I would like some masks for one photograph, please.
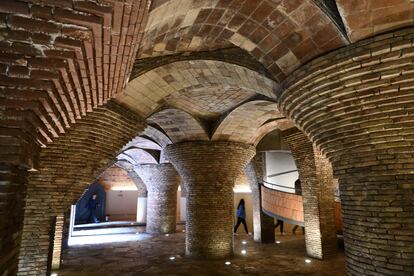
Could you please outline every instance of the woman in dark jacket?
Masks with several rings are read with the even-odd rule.
[[[244,223],[243,224],[246,234],[248,234],[248,230],[247,225],[245,219],[246,218],[245,203],[244,199],[241,199],[238,205],[237,210],[237,222],[235,227],[234,228],[234,233],[236,233],[240,223]]]

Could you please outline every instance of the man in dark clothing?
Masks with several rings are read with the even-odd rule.
[[[98,206],[99,206],[97,199],[97,195],[95,194],[93,194],[91,198],[89,200],[86,207],[90,211],[90,215],[88,221],[88,222],[93,223],[98,223],[99,221],[96,214]]]
[[[302,195],[301,183],[300,179],[297,179],[294,184],[295,186],[295,194],[298,195]]]

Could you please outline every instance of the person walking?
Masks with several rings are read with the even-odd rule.
[[[280,234],[283,235],[284,235],[284,230],[283,232],[284,228],[284,221],[279,219],[277,219],[277,222],[274,226],[274,230],[278,227],[280,227]]]
[[[246,234],[249,234],[245,218],[246,218],[245,203],[244,199],[241,199],[238,205],[237,210],[237,222],[234,228],[234,233],[236,233],[238,228],[241,223],[243,224]]]
[[[98,223],[99,221],[97,217],[97,209],[99,205],[98,202],[97,198],[97,194],[93,194],[91,198],[89,200],[86,206],[86,207],[90,212],[90,213],[88,221],[90,223]]]

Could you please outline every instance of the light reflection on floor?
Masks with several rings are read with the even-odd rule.
[[[84,230],[74,231],[74,232],[68,243],[69,246],[84,245],[99,244],[114,243],[136,241],[140,241],[148,239],[152,237],[152,236],[142,231],[142,227],[120,227],[116,228],[106,228],[100,229]]]
[[[336,256],[324,261],[312,259],[311,263],[307,263],[306,249],[303,235],[294,235],[288,234],[284,236],[277,235],[277,239],[282,243],[264,244],[254,242],[251,236],[245,235],[238,235],[234,237],[234,257],[224,260],[199,260],[185,257],[185,234],[182,226],[178,226],[177,232],[169,235],[128,234],[120,235],[109,229],[108,234],[93,237],[91,242],[91,236],[84,236],[88,244],[72,246],[63,250],[62,266],[60,270],[52,271],[61,276],[110,276],[129,275],[133,276],[150,275],[212,275],[216,276],[245,275],[285,276],[289,275],[302,276],[333,276],[346,276],[343,250],[340,250]],[[142,232],[146,230],[142,226],[138,232]],[[94,244],[93,239],[99,242]],[[245,250],[245,254],[241,253]]]

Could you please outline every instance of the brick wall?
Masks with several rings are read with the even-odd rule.
[[[44,275],[51,261],[48,256],[51,228],[50,218],[64,212],[77,201],[88,186],[107,166],[115,157],[118,151],[131,139],[144,130],[144,124],[141,119],[129,111],[109,101],[104,107],[99,108],[93,112],[89,113],[72,128],[66,135],[59,138],[52,144],[42,150],[40,154],[39,171],[30,174],[28,183],[23,234],[19,259],[19,275]]]
[[[186,256],[200,258],[223,258],[231,256],[233,252],[233,187],[236,179],[243,171],[245,167],[255,153],[255,147],[248,145],[230,142],[213,142],[195,141],[168,145],[165,150],[168,158],[173,164],[182,178],[186,187],[187,195],[186,249]]]
[[[55,222],[54,233],[52,259],[51,269],[59,269],[61,264],[61,259],[63,243],[63,237],[65,218],[64,214],[56,216]]]
[[[4,108],[1,111],[1,134],[0,145],[8,150],[1,152],[2,160],[34,166],[38,145],[45,145],[67,131],[74,123],[93,109],[105,103],[123,88],[129,76],[137,50],[141,41],[149,7],[149,1],[141,0],[127,2],[119,1],[100,1],[99,4],[91,1],[30,1],[4,0],[0,3],[0,32],[3,39],[0,45],[0,84],[6,88],[1,90],[1,103]]]
[[[0,200],[0,270],[14,275],[16,268],[16,254],[21,234],[25,177],[26,173],[20,166],[28,168],[38,167],[39,150],[66,132],[88,112],[105,103],[124,86],[133,65],[133,61],[142,36],[142,28],[145,24],[149,7],[147,1],[120,2],[104,1],[97,3],[89,1],[30,1],[2,0],[0,4],[0,82],[2,88],[0,92],[0,134],[1,190],[2,196]]]
[[[23,212],[24,202],[24,198],[26,193],[27,175],[27,171],[25,168],[8,164],[4,164],[0,162],[0,235],[0,272],[12,275],[16,274],[17,264],[17,260],[22,232],[23,220],[24,210]]]
[[[289,147],[298,169],[302,190],[306,249],[309,256],[320,259],[325,258],[335,253],[337,249],[334,208],[334,186],[331,165],[313,145],[309,139],[301,132],[295,128],[282,132],[283,136]]]
[[[154,7],[149,16],[142,44],[140,45],[139,56],[143,57],[163,55],[184,52],[193,52],[224,48],[235,45],[245,50],[264,65],[278,81],[282,81],[293,70],[319,54],[332,50],[347,44],[346,39],[340,30],[324,11],[322,11],[314,1],[244,1],[240,0],[211,2],[207,0],[184,0],[179,2],[173,1],[162,1],[167,3]],[[165,13],[172,16],[165,17]]]
[[[312,61],[289,77],[284,84],[285,89],[280,98],[280,108],[288,117],[298,125],[331,161],[335,177],[338,178],[341,195],[345,246],[348,275],[412,275],[414,271],[414,214],[413,210],[414,182],[413,168],[414,164],[413,106],[414,92],[413,60],[414,54],[413,40],[414,28],[406,28],[361,41]]]
[[[266,187],[261,187],[261,196],[262,200],[261,203],[264,210],[278,216],[282,219],[286,220],[291,223],[302,225],[304,221],[303,201],[301,196],[286,192],[274,190]]]
[[[147,205],[147,209],[146,232],[162,234],[175,232],[176,227],[177,195],[177,191],[181,181],[180,177],[170,162],[163,164],[142,164],[136,167],[135,170],[146,185],[148,190]]]

